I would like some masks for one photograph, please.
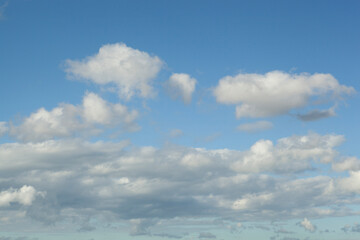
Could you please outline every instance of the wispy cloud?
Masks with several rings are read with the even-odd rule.
[[[272,128],[273,126],[273,124],[271,122],[267,121],[256,121],[258,122],[248,123],[242,124],[237,127],[237,130],[251,133],[256,132],[267,130]]]
[[[0,20],[2,20],[4,18],[4,14],[5,10],[8,5],[8,1],[6,1],[2,3],[0,1]]]
[[[298,119],[299,119],[302,121],[314,121],[325,118],[332,117],[336,115],[334,107],[326,110],[313,110],[307,113],[303,114],[298,114],[296,115]]]

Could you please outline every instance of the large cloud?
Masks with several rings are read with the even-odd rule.
[[[236,104],[236,114],[237,118],[248,117],[267,117],[285,114],[292,110],[301,108],[311,104],[310,100],[315,97],[322,98],[331,96],[332,99],[338,99],[345,94],[350,94],[356,90],[351,87],[340,85],[336,79],[330,74],[319,74],[317,73],[312,75],[307,73],[297,74],[291,74],[279,71],[274,71],[264,74],[245,74],[241,73],[235,76],[227,76],[219,80],[218,86],[214,90],[214,95],[218,103],[227,104]],[[304,120],[312,120],[316,118],[326,117],[326,112],[313,112],[308,116],[303,116]]]
[[[127,221],[132,226],[131,235],[150,234],[153,226],[162,219],[167,219],[168,223],[182,219],[224,218],[236,222],[290,219],[319,218],[329,216],[339,216],[353,214],[347,205],[358,203],[357,195],[360,191],[359,186],[359,172],[353,171],[349,177],[335,178],[328,176],[311,176],[307,174],[316,171],[315,165],[329,165],[344,158],[334,149],[345,139],[341,136],[333,135],[318,135],[313,133],[305,136],[294,136],[280,139],[275,143],[269,140],[259,140],[248,150],[243,151],[224,149],[214,150],[176,146],[168,146],[163,148],[127,146],[127,142],[85,142],[81,140],[54,140],[36,143],[8,143],[0,145],[0,173],[2,177],[0,184],[3,193],[11,192],[12,200],[16,202],[19,190],[10,190],[12,186],[31,186],[38,191],[46,192],[46,197],[33,199],[32,204],[26,207],[26,216],[47,223],[70,220],[76,222],[81,230],[95,228],[80,219],[103,219],[100,221]]]
[[[197,82],[195,78],[191,78],[188,74],[180,73],[175,73],[171,75],[169,79],[166,83],[166,87],[171,97],[176,98],[181,97],[184,102],[185,103],[189,104],[191,101],[193,92],[195,91],[195,87]]]
[[[121,125],[129,130],[133,130],[137,128],[137,126],[134,122],[138,115],[138,112],[134,110],[129,111],[127,107],[119,103],[115,104],[107,102],[95,93],[88,93],[84,96],[82,104],[77,106],[70,104],[61,104],[57,107],[49,111],[43,108],[40,109],[28,117],[18,126],[11,124],[10,129],[10,135],[22,141],[32,141],[36,142],[56,138],[75,136],[80,133],[92,135],[101,132],[101,126],[110,127]]]
[[[75,60],[66,60],[66,70],[70,77],[89,80],[97,84],[105,85],[106,84],[115,84],[118,88],[120,96],[126,99],[130,99],[134,94],[139,95],[142,97],[149,97],[153,95],[154,91],[151,85],[151,81],[156,77],[162,66],[163,62],[156,56],[151,56],[147,53],[129,47],[122,43],[103,45],[97,54],[79,61]]]

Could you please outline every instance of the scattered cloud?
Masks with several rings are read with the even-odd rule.
[[[332,165],[333,170],[341,172],[342,171],[359,171],[360,169],[360,161],[358,158],[354,157],[347,157],[341,160],[342,161],[334,162]]]
[[[37,142],[57,138],[75,136],[80,133],[91,135],[97,134],[101,132],[101,127],[113,127],[121,125],[125,129],[132,131],[138,128],[135,122],[134,122],[138,115],[138,112],[134,110],[129,111],[127,107],[119,103],[115,104],[106,101],[96,94],[91,92],[85,94],[82,104],[77,106],[63,103],[57,107],[49,111],[43,108],[40,109],[23,120],[21,124],[17,126],[10,124],[9,134],[19,140],[27,142]]]
[[[179,137],[183,135],[183,131],[179,129],[172,129],[169,134],[170,137],[174,138]]]
[[[130,235],[134,236],[145,235],[151,235],[150,231],[150,227],[156,225],[157,221],[153,219],[132,219],[131,222],[132,226],[131,228]]]
[[[4,17],[4,13],[5,9],[8,5],[8,1],[5,1],[5,2],[1,4],[0,2],[0,19],[1,21]]]
[[[315,232],[316,230],[316,226],[311,223],[307,218],[303,218],[305,219],[299,223],[304,229],[310,232]]]
[[[100,48],[98,53],[92,56],[79,60],[66,60],[65,65],[65,70],[70,78],[89,80],[97,84],[104,85],[112,84],[118,88],[119,96],[125,99],[129,99],[135,95],[145,98],[152,97],[155,93],[152,86],[152,81],[157,75],[163,66],[163,62],[156,56],[151,56],[147,53],[129,47],[122,43],[104,45]]]
[[[339,84],[337,80],[330,74],[321,74],[317,73],[312,75],[307,73],[296,74],[292,74],[279,71],[274,71],[264,74],[245,74],[241,73],[235,76],[227,76],[221,79],[213,92],[217,102],[224,104],[236,104],[236,118],[250,117],[253,118],[264,117],[268,117],[285,114],[293,110],[301,108],[311,104],[311,101],[313,97],[322,98],[331,97],[331,99],[339,99],[343,95],[347,95],[355,92],[354,88]],[[316,112],[306,118],[308,119],[318,117],[319,113]]]
[[[200,239],[216,239],[216,235],[213,234],[209,232],[201,232],[198,237]]]
[[[190,103],[192,98],[192,94],[194,93],[196,85],[197,82],[195,78],[191,78],[190,75],[183,73],[175,73],[170,76],[170,77],[168,81],[166,82],[165,86],[170,96],[175,99],[176,98],[181,98],[185,102],[184,103],[188,104]]]
[[[343,230],[345,232],[355,232],[360,233],[360,225],[359,223],[355,223],[353,226],[349,225],[346,225],[342,228],[340,229]]]
[[[0,137],[7,133],[8,129],[7,122],[0,122]]]
[[[296,115],[298,119],[299,119],[302,121],[314,121],[325,118],[332,117],[336,115],[334,108],[329,108],[331,109],[323,110],[313,110],[305,114],[298,114]]]
[[[273,125],[271,122],[267,121],[259,121],[255,122],[242,124],[237,127],[237,130],[245,132],[249,132],[250,133],[262,131],[270,129],[274,126]]]
[[[45,194],[41,192],[36,191],[34,187],[25,185],[19,189],[15,189],[11,188],[7,190],[3,191],[0,192],[0,207],[9,206],[11,202],[12,203],[16,202],[25,206],[30,206],[38,194],[44,197]]]

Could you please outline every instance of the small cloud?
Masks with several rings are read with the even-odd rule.
[[[0,19],[1,21],[4,17],[4,13],[5,9],[8,5],[8,1],[6,1],[1,5],[0,6]]]
[[[170,137],[174,138],[182,136],[183,134],[182,130],[178,129],[172,129],[169,134]]]
[[[252,133],[267,130],[272,128],[273,126],[274,125],[270,122],[268,121],[257,121],[257,122],[242,124],[237,127],[237,130],[245,132]]]
[[[319,120],[325,118],[332,117],[336,115],[334,108],[329,108],[331,109],[323,110],[313,110],[307,113],[303,114],[297,114],[296,116],[299,120],[304,121],[314,121]]]
[[[131,221],[132,227],[130,231],[130,235],[133,236],[147,235],[151,235],[150,231],[150,227],[151,227],[157,224],[157,220],[153,219],[132,219]]]
[[[169,80],[165,83],[165,86],[167,90],[169,95],[174,99],[178,98],[182,98],[183,102],[187,104],[191,102],[193,92],[195,91],[196,84],[197,82],[195,78],[191,78],[190,75],[183,73],[175,73],[170,76]]]
[[[71,60],[69,59],[65,61],[65,70],[69,78],[89,80],[97,84],[102,85],[111,86],[115,85],[118,91],[120,97],[128,100],[135,95],[145,98],[152,97],[155,93],[152,86],[152,80],[157,76],[163,65],[162,60],[156,56],[151,56],[147,53],[127,46],[123,43],[111,44],[103,45],[95,55],[87,57],[81,60]]]
[[[0,137],[7,133],[8,129],[7,122],[0,122]]]
[[[82,227],[78,229],[78,232],[87,232],[94,231],[96,228],[95,227],[88,224],[83,224],[85,225],[81,226]]]
[[[303,218],[305,219],[298,224],[301,225],[303,228],[304,226],[304,229],[310,232],[315,232],[316,230],[316,226],[311,223],[307,218]]]
[[[199,239],[216,239],[216,235],[213,234],[209,232],[203,232],[199,234]]]
[[[352,226],[347,224],[348,225],[346,225],[342,228],[340,229],[343,230],[345,232],[355,232],[360,233],[360,224],[356,223]]]

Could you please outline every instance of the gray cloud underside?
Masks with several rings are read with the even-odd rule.
[[[334,109],[330,108],[332,109],[322,110],[313,110],[305,114],[298,114],[296,115],[298,119],[299,119],[302,121],[315,121],[321,119],[335,116],[336,114],[334,110]]]
[[[6,190],[11,188],[18,189],[26,184],[47,195],[37,196],[26,206],[12,205],[8,207],[4,206],[0,211],[25,211],[27,217],[49,224],[76,216],[80,219],[103,216],[105,218],[129,221],[133,226],[132,235],[150,234],[149,229],[160,219],[216,217],[230,219],[238,222],[247,221],[264,221],[272,219],[291,219],[350,215],[356,213],[346,206],[360,203],[358,196],[360,192],[360,171],[350,170],[348,177],[334,178],[330,176],[302,177],[305,171],[316,171],[312,164],[330,165],[342,161],[343,157],[334,149],[345,140],[341,135],[318,135],[313,133],[306,136],[296,136],[280,139],[275,143],[268,140],[259,140],[249,150],[243,151],[224,149],[212,150],[175,146],[158,149],[151,147],[134,148],[126,142],[113,143],[109,142],[85,142],[81,140],[55,140],[38,143],[8,143],[0,145],[0,190]],[[79,231],[93,230],[93,226],[87,224],[83,220],[79,220]]]

